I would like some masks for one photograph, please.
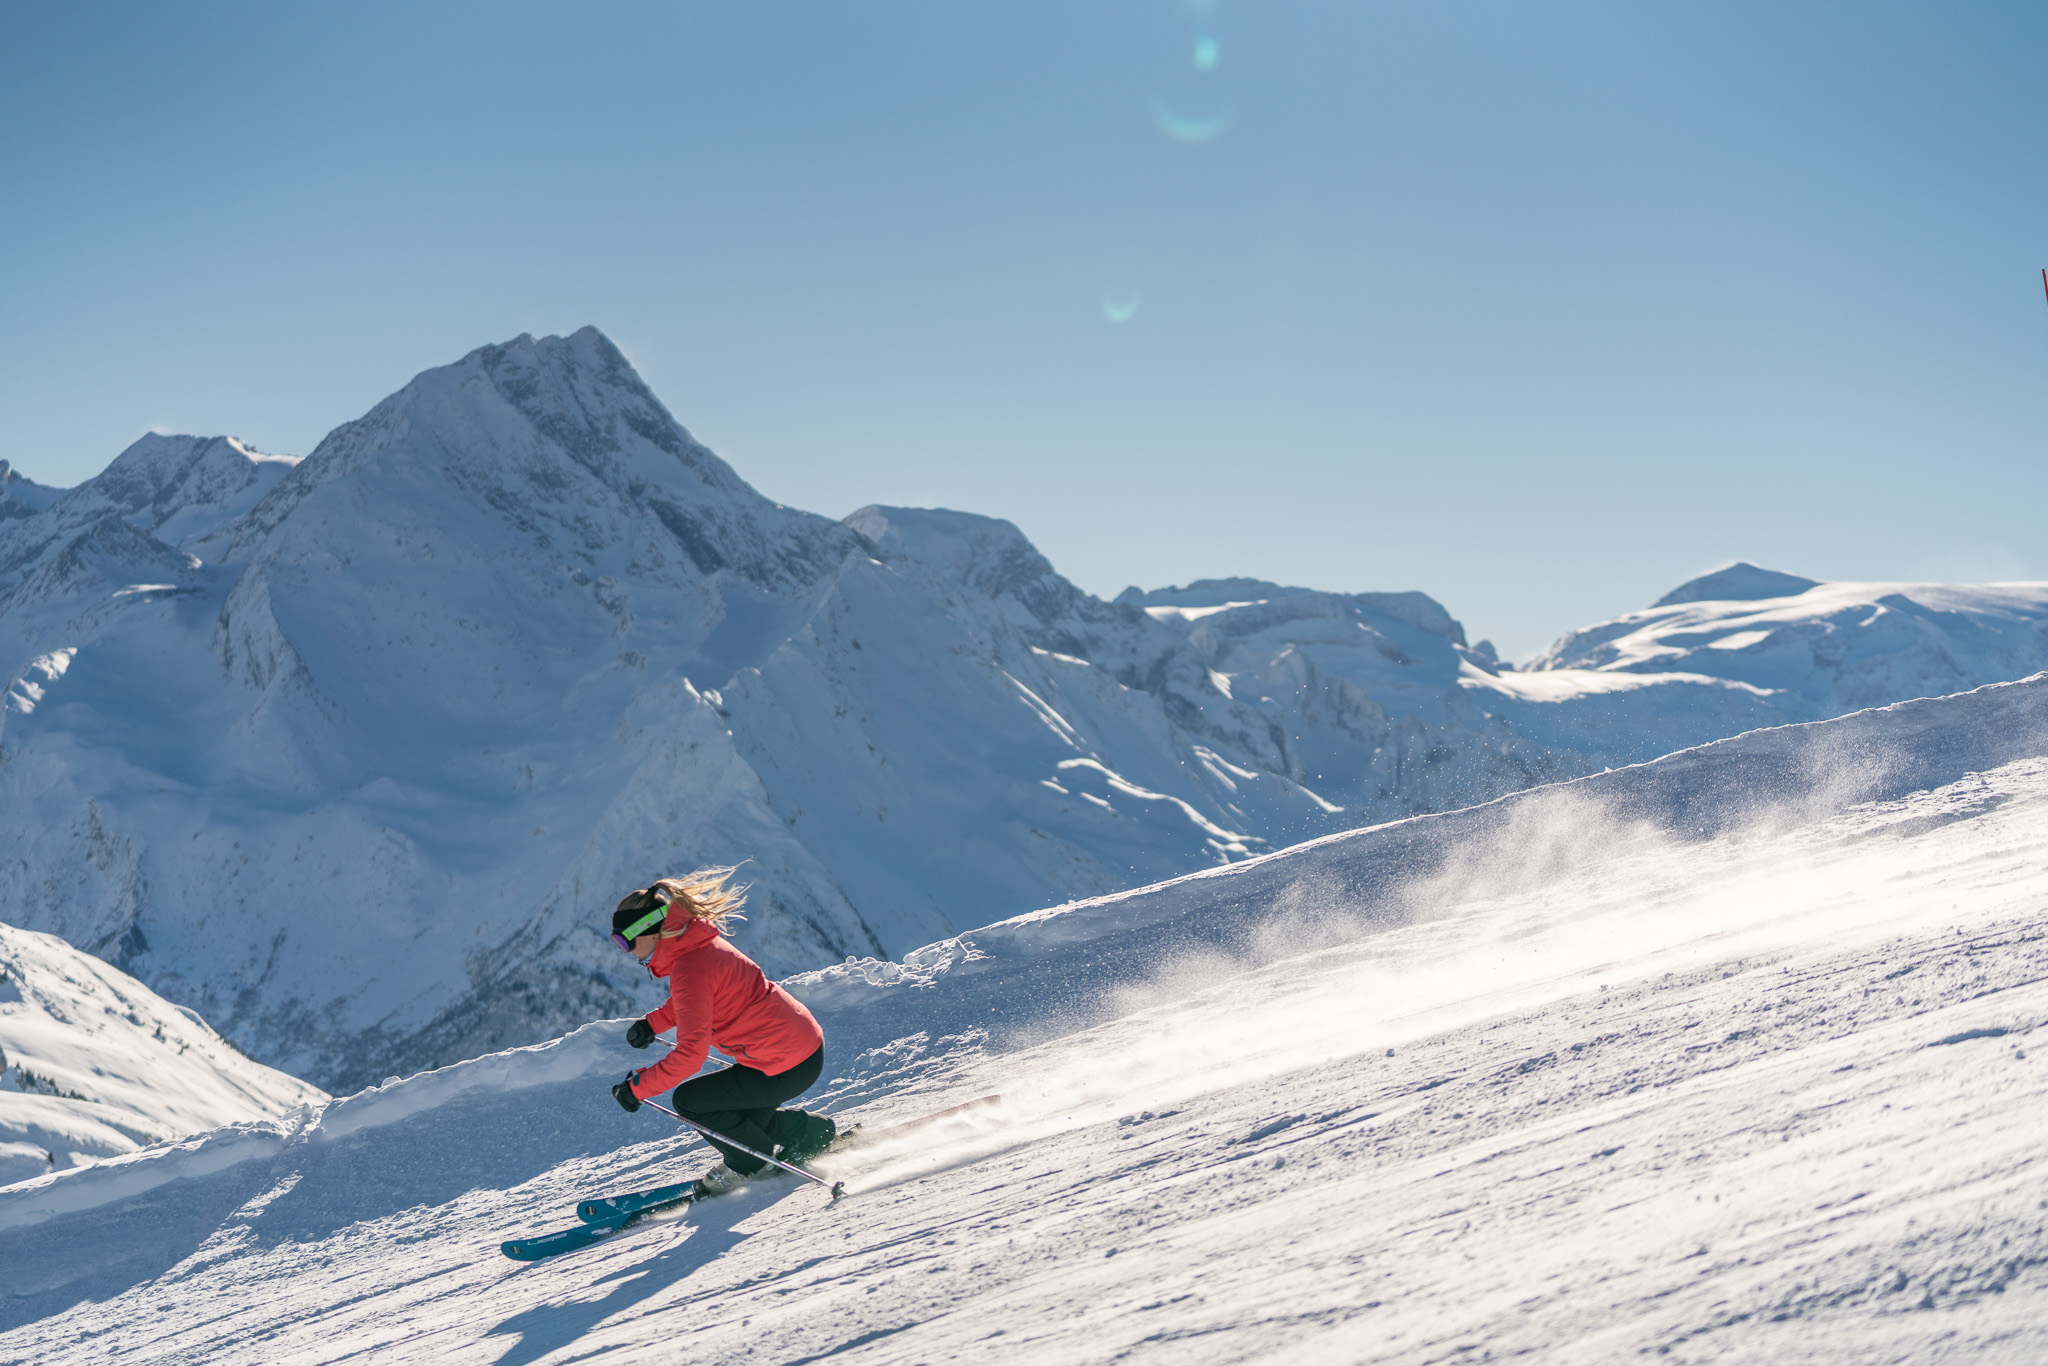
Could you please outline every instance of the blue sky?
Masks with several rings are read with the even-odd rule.
[[[772,497],[837,517],[871,501],[955,506],[1015,520],[1070,578],[1099,593],[1237,573],[1348,590],[1422,588],[1513,657],[1735,557],[1821,578],[2048,578],[2048,310],[2038,272],[2048,261],[2048,9],[2037,5],[1144,3],[500,3],[4,6],[0,27],[0,457],[47,484],[85,479],[147,428],[229,434],[297,454],[412,376],[489,341],[597,324],[621,344],[681,421]]]

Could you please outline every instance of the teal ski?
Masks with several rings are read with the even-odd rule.
[[[580,1202],[576,1210],[582,1225],[533,1238],[505,1241],[500,1247],[506,1257],[523,1261],[534,1261],[589,1247],[669,1210],[681,1208],[706,1198],[693,1180],[646,1190]],[[897,1136],[958,1115],[1001,1103],[999,1095],[988,1095],[876,1132],[852,1126],[835,1140],[852,1146]],[[799,1167],[787,1166],[786,1170],[824,1185],[823,1179]],[[835,1200],[840,1195],[841,1185],[831,1186]]]
[[[646,1203],[638,1208],[572,1228],[527,1239],[509,1240],[501,1244],[501,1251],[509,1258],[522,1261],[535,1261],[588,1247],[652,1219],[656,1215],[694,1203],[699,1197],[692,1182],[664,1189],[673,1193],[667,1200]]]
[[[677,1184],[605,1198],[584,1201],[577,1206],[578,1217],[587,1223],[596,1224],[608,1222],[652,1207],[696,1198],[694,1180]]]

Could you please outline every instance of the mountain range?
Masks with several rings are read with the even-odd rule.
[[[1575,632],[1518,669],[1421,592],[1334,593],[1229,577],[1102,600],[1068,583],[1011,523],[961,512],[869,506],[837,521],[773,503],[687,434],[601,332],[519,338],[425,373],[298,459],[225,438],[147,435],[77,489],[53,490],[0,470],[0,920],[59,935],[202,1013],[249,1055],[337,1091],[651,1005],[655,989],[604,937],[612,902],[655,876],[702,863],[742,863],[754,890],[738,942],[778,975],[857,956],[888,958],[1007,916],[1263,855],[1320,835],[1479,802],[1752,730],[2021,676],[2048,667],[2048,585],[1821,584],[1740,564],[1681,587],[1652,608]]]

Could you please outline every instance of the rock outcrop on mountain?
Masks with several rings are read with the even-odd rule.
[[[1068,583],[1010,523],[960,512],[869,507],[838,522],[773,503],[687,434],[598,331],[488,346],[414,381],[296,461],[223,438],[145,437],[95,479],[0,522],[0,906],[198,1008],[250,1054],[336,1089],[645,1007],[654,988],[602,933],[608,907],[627,889],[693,864],[743,861],[755,889],[739,942],[776,973],[907,950],[1004,916],[1260,854],[1309,838],[1639,760],[1925,679],[1977,683],[2041,668],[2040,650],[1965,608],[1913,619],[1955,645],[1947,673],[1929,663],[1922,634],[1864,633],[1860,664],[1793,680],[1745,671],[1712,623],[1782,610],[1790,640],[1834,584],[1772,602],[1700,599],[1577,633],[1531,671],[1508,666],[1421,592],[1338,594],[1233,578],[1100,600]],[[2040,610],[2048,590],[2006,588],[1998,612]]]
[[[0,522],[25,518],[38,515],[62,494],[64,490],[39,484],[27,478],[12,468],[9,461],[0,458]]]

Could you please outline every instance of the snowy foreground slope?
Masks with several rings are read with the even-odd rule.
[[[836,521],[772,503],[681,427],[601,333],[516,339],[424,373],[302,458],[264,454],[228,438],[145,436],[87,484],[63,492],[0,473],[0,919],[59,935],[199,1011],[248,1054],[335,1089],[550,1036],[577,1021],[630,1009],[641,987],[598,932],[604,910],[627,888],[696,863],[748,861],[759,888],[740,942],[777,974],[911,948],[1036,906],[1117,891],[1407,814],[1447,810],[1756,728],[2025,675],[2048,665],[2048,585],[1945,590],[1938,603],[1910,586],[1830,585],[1826,603],[1789,576],[1690,585],[1679,613],[1592,629],[1539,672],[1511,670],[1422,592],[1327,593],[1239,578],[1097,599],[1062,578],[1014,525],[961,512],[870,507]]]
[[[941,1361],[1466,1361],[1522,1355],[1557,1361],[2034,1362],[2048,1354],[2048,1184],[2040,1149],[2048,1001],[2048,676],[1749,736],[1484,806],[1336,836],[1267,859],[998,923],[895,962],[855,961],[798,979],[834,1049],[824,1103],[871,1122],[994,1091],[1004,1099],[986,1118],[829,1162],[853,1194],[833,1206],[817,1190],[768,1183],[586,1252],[529,1267],[501,1259],[497,1242],[568,1222],[575,1199],[669,1179],[704,1161],[701,1150],[611,1106],[604,1086],[634,1060],[617,1023],[385,1085],[283,1125],[250,1125],[0,1191],[0,1362]]]
[[[169,1003],[118,970],[50,935],[0,925],[0,1186],[237,1121],[274,1119],[329,1098],[316,1088],[241,1055],[191,1010]]]

